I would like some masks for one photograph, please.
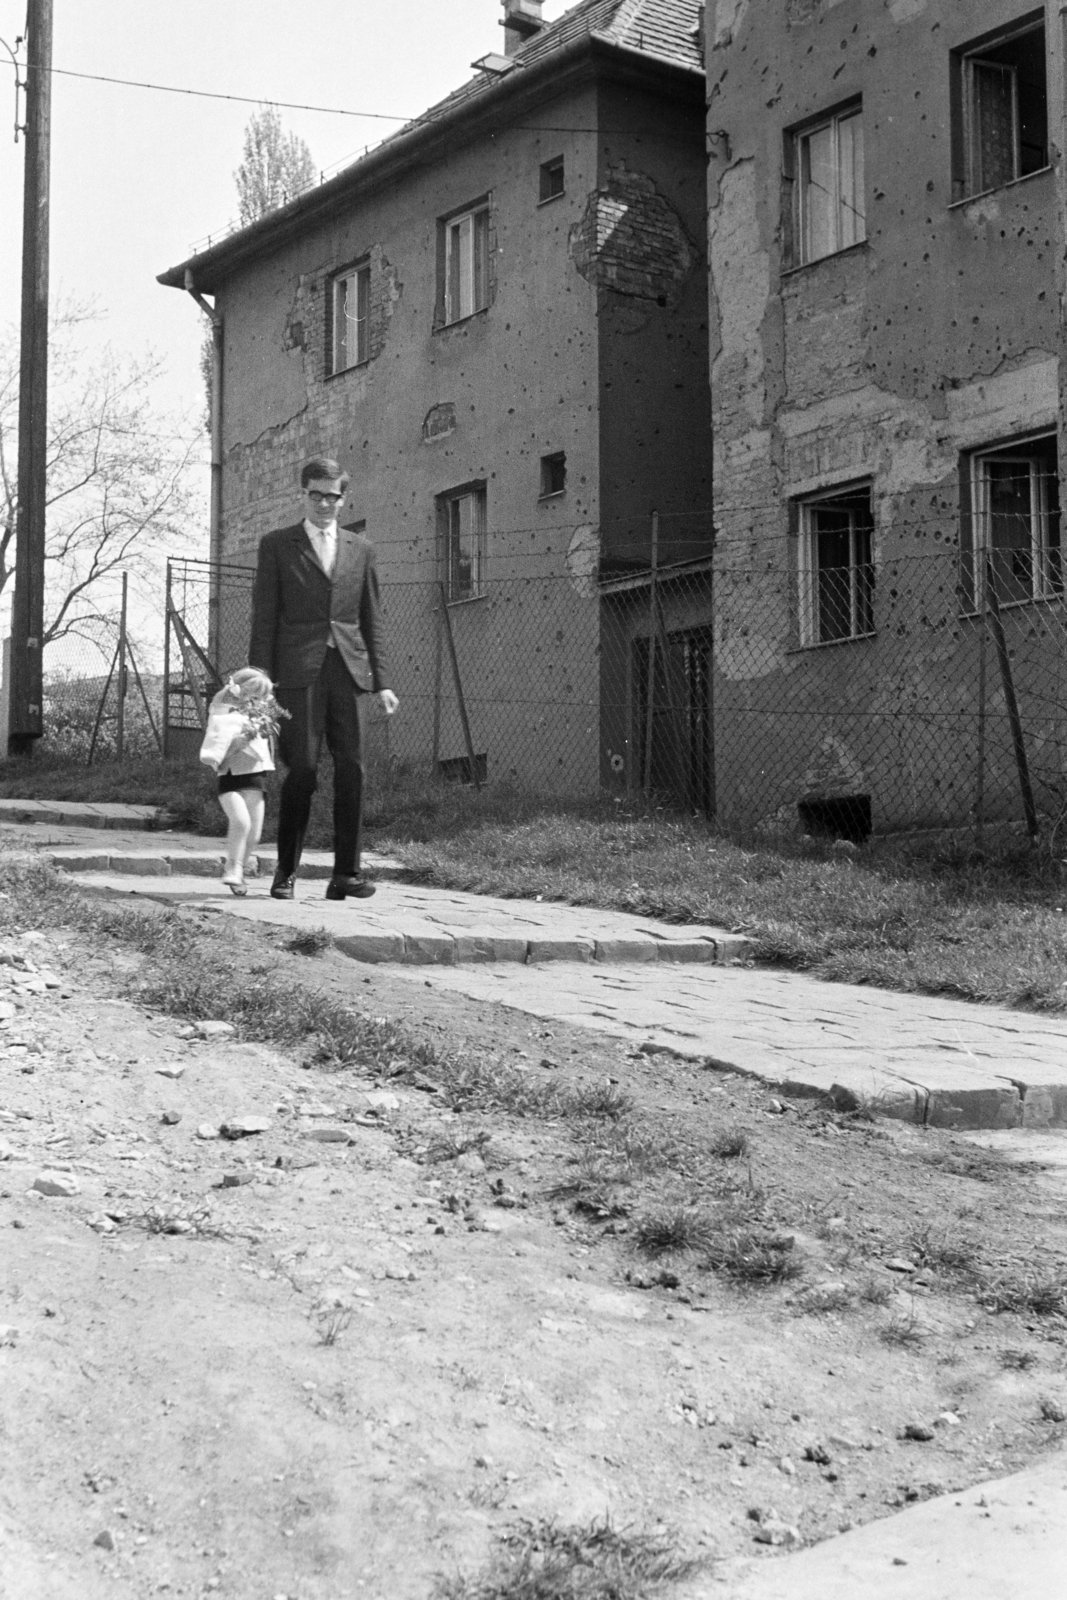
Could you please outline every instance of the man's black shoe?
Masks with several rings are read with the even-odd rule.
[[[369,898],[376,892],[375,886],[362,876],[345,876],[335,875],[329,880],[324,897],[329,900],[343,900],[347,898]]]
[[[281,900],[294,900],[294,875],[276,871],[274,875],[270,890],[270,897]]]

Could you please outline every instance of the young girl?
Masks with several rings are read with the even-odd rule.
[[[271,680],[259,668],[247,667],[234,672],[210,703],[208,721],[200,754],[201,761],[219,774],[218,799],[228,821],[225,863],[221,881],[237,896],[246,895],[245,874],[255,872],[254,854],[262,832],[265,806],[263,774],[274,769],[270,742],[284,710],[275,702]]]

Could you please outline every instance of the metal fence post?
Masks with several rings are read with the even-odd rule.
[[[1038,838],[1039,830],[1021,721],[995,585],[992,561],[986,561],[986,584],[991,622],[997,651],[1026,823],[1031,839]]]
[[[449,652],[461,723],[473,785],[477,790],[481,786],[477,770],[466,705],[447,603],[445,586],[443,582],[439,584],[440,602]]]
[[[172,561],[168,558],[166,565],[166,578],[164,632],[162,703],[162,734],[161,753],[165,761],[170,753],[169,740],[170,642],[172,605]]]
[[[647,797],[651,793],[652,777],[653,736],[655,704],[656,644],[658,628],[658,611],[657,578],[659,521],[658,512],[653,512],[651,523],[650,588],[650,623],[647,677],[645,743],[643,755],[643,789]]]
[[[126,637],[127,623],[127,574],[123,572],[118,651],[118,658],[116,752],[117,759],[121,761],[124,757],[125,703],[127,684],[127,641]]]

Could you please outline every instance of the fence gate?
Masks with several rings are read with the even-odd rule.
[[[164,655],[164,755],[196,759],[206,719],[207,704],[229,673],[247,662],[254,568],[192,559],[167,560],[166,620]]]

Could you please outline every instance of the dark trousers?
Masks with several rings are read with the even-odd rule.
[[[317,770],[324,738],[334,766],[334,874],[349,876],[359,873],[363,794],[362,718],[365,695],[356,687],[336,648],[328,648],[319,677],[307,687],[293,688],[282,683],[277,688],[277,699],[291,714],[280,722],[279,755],[287,770],[281,789],[277,848],[278,872],[289,877],[299,867],[313,796],[317,787]]]

